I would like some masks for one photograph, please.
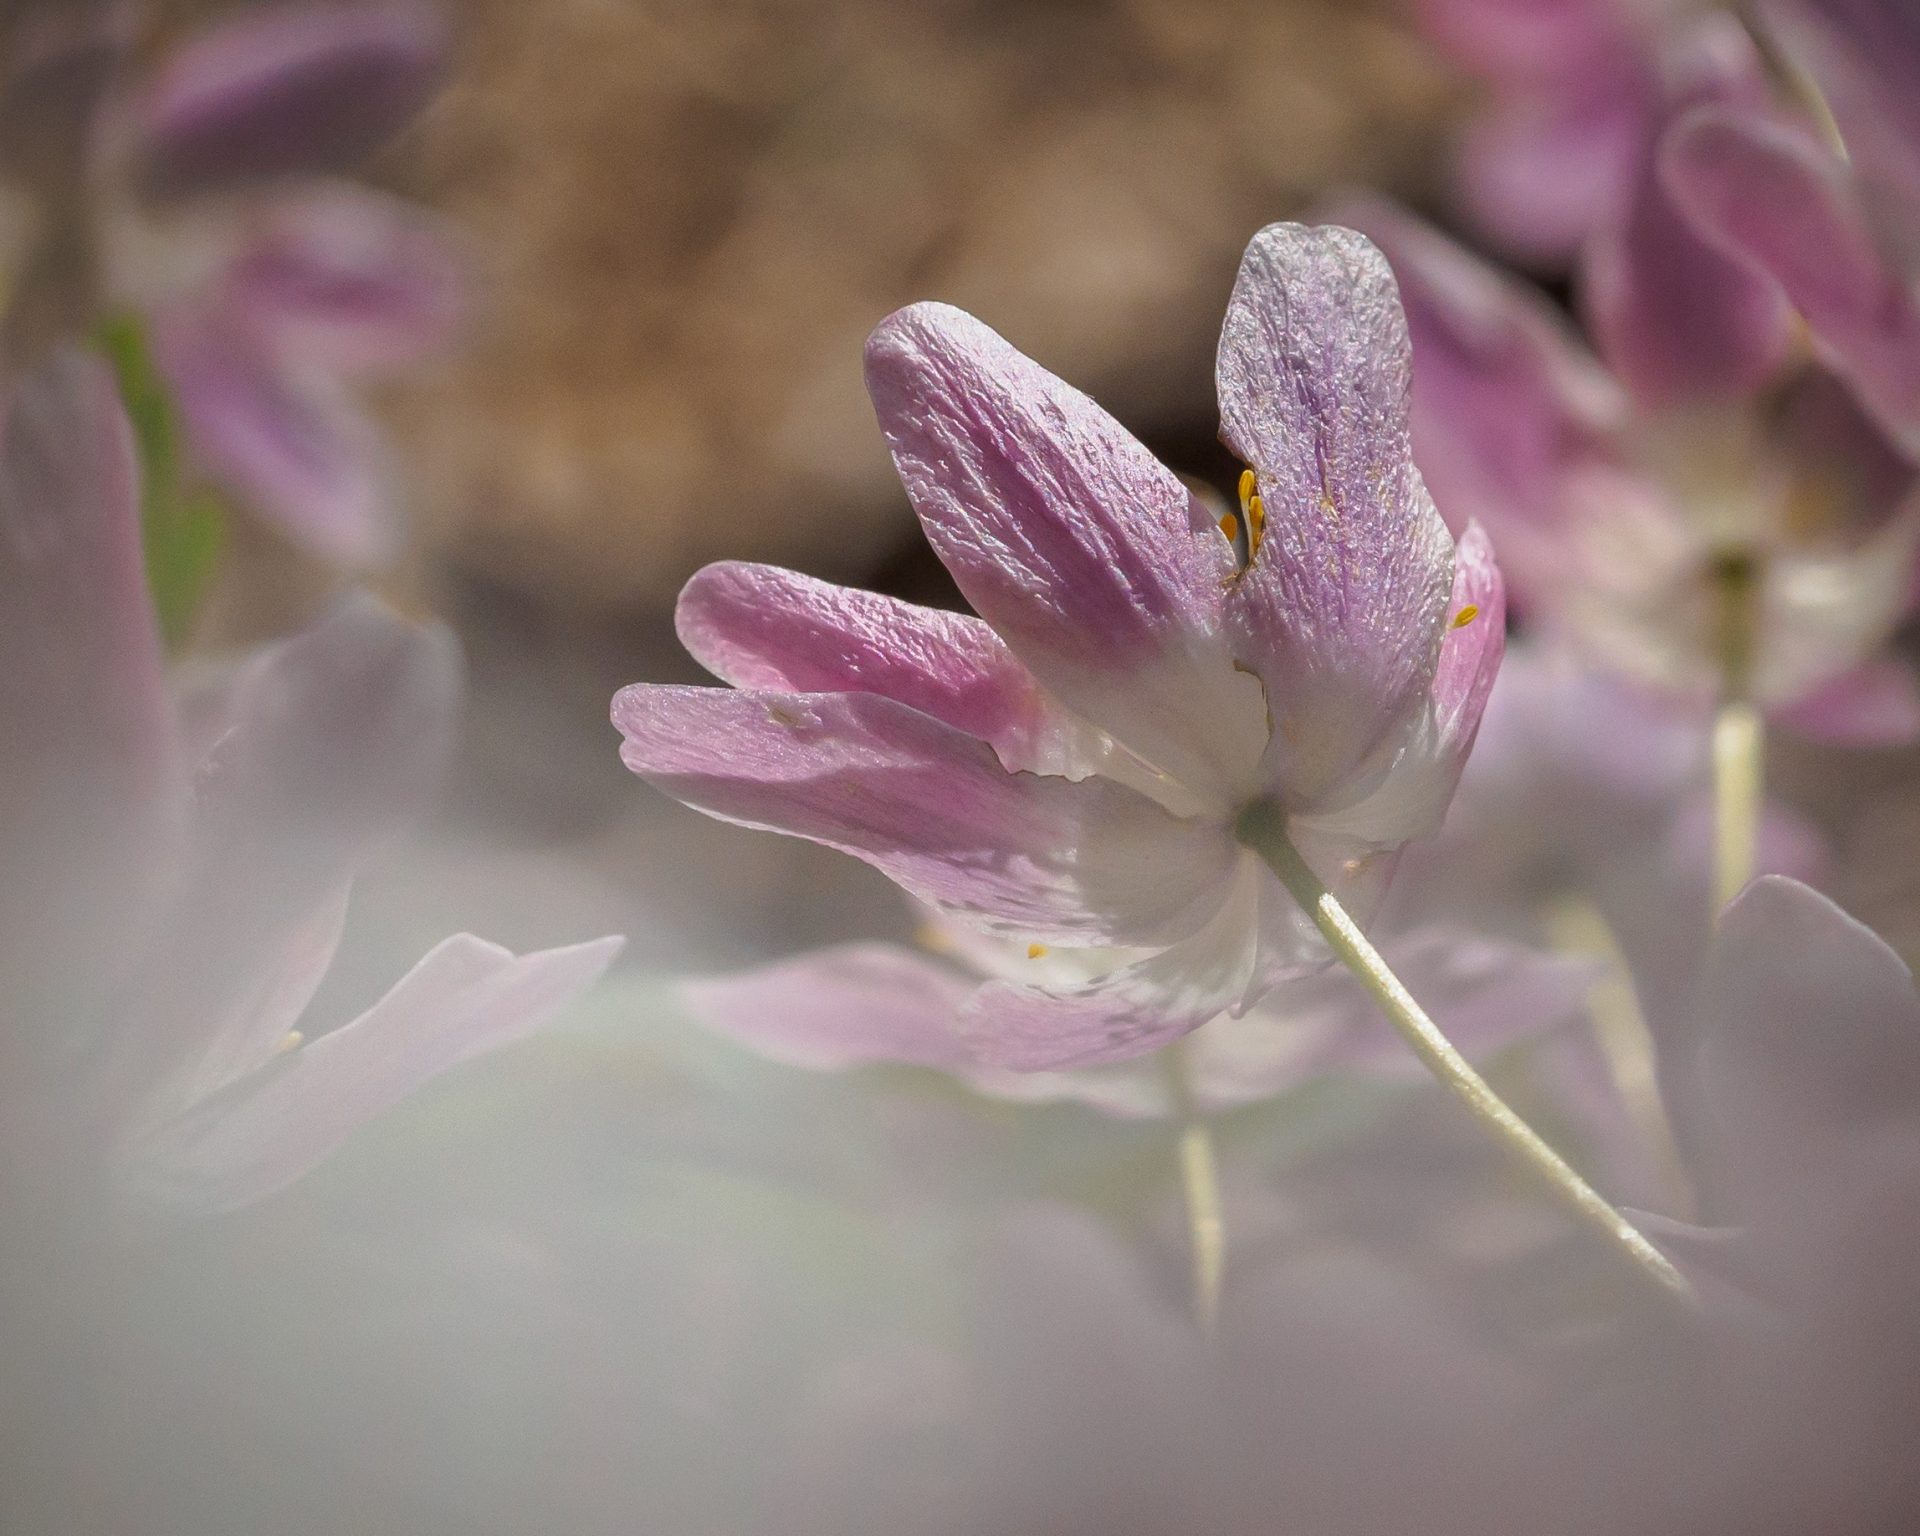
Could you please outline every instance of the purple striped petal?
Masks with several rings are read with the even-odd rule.
[[[1680,123],[1663,148],[1664,177],[1686,214],[1707,237],[1759,267],[1781,286],[1805,319],[1823,359],[1848,381],[1864,407],[1911,454],[1920,452],[1920,283],[1916,273],[1891,267],[1843,165],[1797,125],[1776,117],[1704,108]]]
[[[293,1051],[158,1133],[143,1151],[140,1182],[197,1211],[227,1211],[277,1192],[322,1162],[359,1126],[399,1102],[434,1077],[484,1052],[523,1037],[546,1022],[598,980],[622,945],[617,937],[520,956],[464,933],[442,942],[372,1008],[346,1026]]]
[[[316,372],[357,377],[376,375],[416,361],[447,341],[461,315],[464,283],[447,234],[438,222],[407,204],[355,188],[331,188],[277,204],[249,231],[248,241],[221,279],[221,307],[275,354]]]
[[[1233,570],[1232,549],[1191,492],[1094,402],[1045,371],[975,319],[943,305],[921,304],[899,312],[876,329],[867,348],[867,383],[903,482],[932,544],[969,601],[1053,695],[1182,783],[1225,800],[1248,784],[1266,731],[1258,691],[1236,669],[1222,626],[1224,584]]]
[[[894,699],[992,744],[1007,768],[1055,772],[1078,771],[1089,757],[1088,731],[1047,699],[1030,673],[985,622],[975,617],[912,605],[890,597],[836,585],[771,566],[726,561],[698,571],[683,590],[675,615],[679,637],[691,655],[716,676],[741,689],[781,692],[864,692]]]
[[[612,706],[627,766],[661,790],[718,819],[819,841],[870,862],[927,903],[1021,938],[1098,944],[1164,942],[1193,932],[1219,904],[1236,850],[1222,825],[1177,818],[1143,795],[1105,779],[1072,780],[1007,771],[986,743],[892,699],[860,693],[792,694],[642,684],[623,689]]]
[[[1672,197],[1659,172],[1658,142],[1649,142],[1637,168],[1632,195],[1620,218],[1602,225],[1586,252],[1582,270],[1584,308],[1601,355],[1641,402],[1650,405],[1743,398],[1763,386],[1781,367],[1792,339],[1790,309],[1770,277],[1704,240]],[[1691,108],[1764,104],[1768,91],[1758,54],[1743,28],[1730,18],[1716,18],[1689,35],[1675,61],[1661,128],[1678,122]]]
[[[442,77],[444,31],[432,12],[419,4],[395,4],[283,5],[243,14],[199,35],[171,53],[135,111],[145,150],[144,180],[153,192],[171,196],[208,192],[259,178],[320,173],[350,168],[383,144],[423,107]]]
[[[979,984],[945,964],[901,946],[857,943],[804,955],[731,976],[698,979],[681,984],[680,993],[692,1014],[705,1025],[771,1059],[810,1069],[834,1070],[876,1063],[901,1063],[950,1070],[971,1068],[976,1059],[957,1028],[962,1007]]]
[[[1224,441],[1255,469],[1266,510],[1266,537],[1228,600],[1240,657],[1264,682],[1273,729],[1266,768],[1270,783],[1293,804],[1308,804],[1327,793],[1425,704],[1452,576],[1452,542],[1412,462],[1409,427],[1410,355],[1407,329],[1387,261],[1364,237],[1345,229],[1273,225],[1256,236],[1245,255],[1228,309],[1216,363]]]
[[[159,319],[154,330],[156,360],[173,389],[191,448],[206,471],[278,525],[292,539],[330,562],[359,569],[379,565],[391,556],[396,537],[394,510],[377,434],[334,383],[310,377],[295,378],[235,326],[176,311]]]
[[[1090,1066],[1144,1056],[1182,1037],[1235,1004],[1246,990],[1255,962],[1254,869],[1242,867],[1231,894],[1205,926],[1184,940],[1084,985],[1061,988],[1030,987],[995,981],[982,987],[964,1007],[961,1027],[977,1058],[985,1065],[1023,1071]]]

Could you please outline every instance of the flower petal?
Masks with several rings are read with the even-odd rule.
[[[1424,706],[1452,575],[1452,542],[1412,462],[1408,422],[1409,340],[1392,275],[1381,252],[1352,230],[1279,224],[1261,231],[1247,249],[1230,303],[1216,361],[1224,440],[1255,468],[1266,511],[1266,536],[1228,601],[1240,657],[1264,682],[1273,729],[1266,770],[1270,784],[1294,803],[1309,803],[1333,790],[1374,748]]]
[[[1703,108],[1679,123],[1662,149],[1663,173],[1680,208],[1705,236],[1763,270],[1778,283],[1804,318],[1823,359],[1850,384],[1864,407],[1911,455],[1920,451],[1920,293],[1911,274],[1890,266],[1843,165],[1795,123],[1754,113]]]
[[[222,300],[241,326],[276,356],[320,373],[366,377],[413,362],[445,342],[461,314],[464,283],[447,234],[439,223],[406,203],[358,188],[332,187],[283,200],[265,211],[221,280]]]
[[[1910,665],[1902,659],[1888,657],[1865,663],[1830,682],[1792,706],[1772,712],[1771,722],[1822,742],[1857,747],[1905,746],[1920,738],[1920,686]]]
[[[388,559],[395,541],[394,510],[377,434],[332,381],[294,377],[233,325],[176,312],[155,325],[155,357],[172,388],[193,450],[207,471],[280,526],[289,536],[326,560],[352,567],[371,567]]]
[[[726,561],[699,570],[682,590],[675,625],[686,649],[712,673],[738,688],[785,692],[866,692],[894,699],[992,744],[1007,768],[1082,775],[1098,753],[1090,731],[1049,701],[1032,676],[986,623],[975,617],[913,605],[891,597],[836,585],[771,566]]]
[[[1702,238],[1662,181],[1657,139],[1647,143],[1630,197],[1619,218],[1602,223],[1585,253],[1582,271],[1584,308],[1601,355],[1641,402],[1657,406],[1682,401],[1740,399],[1764,385],[1782,366],[1792,339],[1792,315],[1772,279]],[[1767,100],[1767,85],[1757,51],[1738,21],[1714,17],[1683,39],[1674,59],[1661,128],[1679,121],[1688,110],[1710,104],[1751,106]]]
[[[172,52],[136,110],[145,150],[144,182],[157,195],[203,193],[254,179],[348,169],[386,141],[423,106],[442,78],[444,30],[427,6],[405,3],[352,3],[340,5],[295,4],[264,8],[217,25]]]
[[[517,957],[499,947],[463,933],[441,943],[367,1012],[338,1030],[287,1054],[227,1094],[208,1101],[154,1137],[144,1149],[140,1182],[198,1211],[230,1210],[279,1191],[329,1156],[356,1129],[447,1069],[527,1034],[543,1024],[598,980],[623,944],[616,937]]]
[[[1193,932],[1218,905],[1236,852],[1222,824],[1177,818],[1146,797],[1102,777],[1080,781],[1007,771],[986,743],[899,702],[871,694],[788,694],[642,684],[623,689],[612,706],[627,767],[676,798],[719,819],[823,842],[871,863],[922,900],[1016,937],[1086,943],[1162,942]]]
[[[1187,488],[1090,399],[1045,371],[971,316],[942,305],[920,304],[889,317],[868,341],[866,379],[898,470],[930,541],[969,601],[1054,696],[1162,770],[1200,792],[1228,798],[1249,780],[1266,731],[1257,690],[1235,667],[1222,627],[1223,584],[1233,571],[1232,548]]]
[[[961,1027],[977,1058],[985,1065],[1023,1071],[1089,1066],[1146,1055],[1191,1032],[1232,1005],[1246,989],[1255,958],[1254,891],[1256,870],[1243,859],[1232,892],[1205,926],[1181,942],[1084,985],[1052,989],[993,982],[984,986],[965,1004]]]
[[[957,1071],[975,1065],[974,1056],[957,1029],[961,1008],[978,983],[930,957],[894,944],[850,944],[796,957],[734,975],[682,982],[679,993],[697,1020],[774,1061],[815,1069],[839,1069],[874,1063],[903,1063]]]

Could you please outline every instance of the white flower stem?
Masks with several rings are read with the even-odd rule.
[[[1693,1291],[1682,1275],[1624,1216],[1604,1199],[1496,1094],[1421,1008],[1356,923],[1298,853],[1288,834],[1283,810],[1263,800],[1242,813],[1237,829],[1241,841],[1260,855],[1312,919],[1337,956],[1361,982],[1423,1063],[1491,1132],[1536,1173],[1569,1214],[1670,1297],[1692,1302]]]
[[[1217,1323],[1226,1256],[1224,1219],[1212,1133],[1193,1093],[1186,1041],[1177,1041],[1161,1053],[1172,1112],[1178,1132],[1177,1152],[1190,1249],[1193,1313],[1203,1335],[1212,1336]]]
[[[1716,914],[1753,879],[1764,781],[1764,729],[1761,714],[1751,703],[1736,699],[1721,704],[1713,725],[1712,751],[1714,786],[1714,866],[1713,899]]]

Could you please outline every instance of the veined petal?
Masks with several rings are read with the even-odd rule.
[[[256,342],[231,324],[176,312],[155,326],[155,356],[173,389],[192,448],[206,469],[297,541],[329,561],[352,567],[370,567],[388,559],[395,540],[394,511],[377,435],[336,384],[309,376],[297,380]]]
[[[243,329],[274,354],[309,370],[340,376],[370,376],[412,363],[445,342],[461,315],[464,279],[444,226],[411,204],[359,188],[336,186],[280,200],[259,215],[234,261],[221,278],[221,303]]]
[[[895,944],[851,944],[799,956],[735,975],[693,979],[678,988],[691,1013],[705,1025],[771,1059],[796,1066],[832,1070],[874,1063],[901,1063],[951,1070],[972,1068],[976,1059],[957,1028],[961,1009],[978,982],[931,957]]]
[[[784,692],[864,692],[894,699],[990,743],[1008,768],[1082,776],[1101,754],[1093,732],[1050,702],[1026,668],[983,620],[830,583],[770,566],[725,561],[697,572],[683,589],[675,615],[679,637],[694,659],[736,688]]]
[[[660,789],[719,819],[818,841],[870,862],[918,898],[1015,937],[1090,944],[1166,942],[1193,932],[1219,904],[1237,852],[1222,823],[1175,817],[1147,797],[1104,778],[1077,780],[1008,771],[985,742],[893,699],[861,693],[770,693],[641,684],[622,690],[612,707],[626,765]]]
[[[1223,591],[1234,565],[1232,548],[1187,488],[1090,399],[1044,370],[975,319],[947,306],[921,303],[883,321],[867,344],[867,383],[899,473],[930,541],[969,601],[1045,686],[1066,705],[1196,792],[1226,800],[1248,783],[1266,732],[1257,688],[1235,669],[1222,627]]]
[[[1603,223],[1584,254],[1582,300],[1601,355],[1641,402],[1655,407],[1683,401],[1741,399],[1767,383],[1784,363],[1792,338],[1792,314],[1773,279],[1701,237],[1660,176],[1659,138],[1652,138],[1641,156],[1631,196],[1619,218]],[[1751,107],[1767,101],[1767,85],[1757,51],[1738,21],[1716,16],[1685,37],[1670,66],[1671,81],[1660,127],[1678,123],[1688,110],[1710,105]]]
[[[422,107],[442,78],[444,30],[428,7],[412,3],[279,4],[218,24],[172,52],[136,110],[145,150],[144,180],[161,196],[204,192],[259,178],[324,172],[351,167],[386,141]]]
[[[1145,1055],[1185,1035],[1234,1004],[1246,989],[1256,953],[1255,896],[1257,869],[1243,857],[1230,894],[1203,928],[1176,944],[1084,985],[1054,989],[995,982],[983,986],[965,1006],[961,1028],[979,1060],[986,1065],[1024,1071],[1090,1066]]]
[[[1422,704],[1431,680],[1452,571],[1452,542],[1412,461],[1409,428],[1410,342],[1391,273],[1380,251],[1354,231],[1280,224],[1265,229],[1249,244],[1230,303],[1216,361],[1224,440],[1255,469],[1266,513],[1265,536],[1227,603],[1239,656],[1264,682],[1273,729],[1265,770],[1269,784],[1292,803],[1310,802],[1330,791]]]
[[[138,1153],[144,1161],[138,1180],[197,1211],[229,1210],[277,1192],[325,1159],[360,1125],[389,1108],[437,1075],[479,1054],[524,1036],[544,1023],[598,980],[622,945],[617,937],[520,956],[464,933],[442,942],[366,1013],[334,1032],[290,1052],[159,1132]]]
[[[1863,406],[1911,454],[1920,450],[1920,287],[1913,274],[1890,266],[1844,166],[1798,125],[1776,117],[1708,108],[1692,114],[1676,127],[1663,148],[1663,174],[1679,206],[1703,235],[1758,267],[1778,283],[1805,319],[1824,360],[1850,384]]]
[[[1537,602],[1564,558],[1566,477],[1613,456],[1629,416],[1629,400],[1543,295],[1482,260],[1415,217],[1376,198],[1343,198],[1334,211],[1335,221],[1357,228],[1378,244],[1394,268],[1409,328],[1414,360],[1411,420],[1415,457],[1449,526],[1459,533],[1474,519],[1486,524],[1517,591]]]

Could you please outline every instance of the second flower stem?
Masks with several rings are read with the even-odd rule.
[[[1191,1256],[1193,1309],[1202,1335],[1211,1335],[1217,1323],[1225,1261],[1225,1227],[1212,1134],[1194,1096],[1186,1041],[1177,1041],[1162,1052],[1171,1109],[1178,1132],[1178,1157]]]
[[[1763,724],[1759,712],[1752,704],[1737,699],[1722,704],[1714,720],[1712,746],[1714,789],[1714,911],[1719,912],[1754,876],[1759,823],[1763,794]]]
[[[1281,808],[1262,800],[1242,814],[1237,828],[1241,842],[1259,854],[1315,923],[1339,959],[1358,978],[1423,1063],[1489,1130],[1540,1177],[1570,1215],[1671,1297],[1692,1302],[1692,1287],[1663,1254],[1507,1105],[1426,1014],[1359,927],[1293,846]]]

